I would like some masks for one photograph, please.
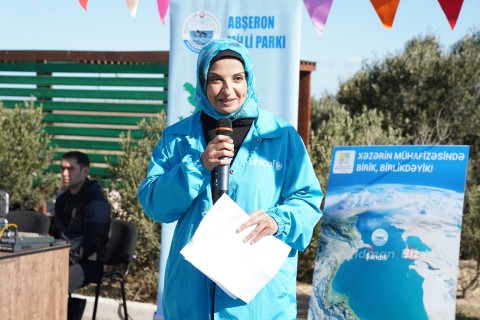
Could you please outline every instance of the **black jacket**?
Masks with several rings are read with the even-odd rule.
[[[71,246],[70,251],[70,263],[75,263],[83,260],[98,261],[104,262],[106,255],[106,248],[110,226],[110,206],[104,195],[100,186],[97,181],[87,179],[78,193],[73,196],[68,189],[57,197],[55,205],[55,217],[54,222],[58,232],[56,236],[70,242]]]

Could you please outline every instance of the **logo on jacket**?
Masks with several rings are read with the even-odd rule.
[[[202,10],[200,10],[190,15],[186,20],[183,27],[183,39],[186,46],[193,52],[198,53],[206,44],[212,40],[220,37],[221,31],[220,25],[218,20],[212,13]]]
[[[282,169],[282,163],[276,160],[270,161],[262,159],[251,159],[250,161],[250,165],[255,166],[259,166],[264,167],[273,168],[278,171]]]

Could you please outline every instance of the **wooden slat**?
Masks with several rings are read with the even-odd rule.
[[[60,73],[110,73],[114,74],[119,73],[131,74],[135,73],[140,74],[168,74],[168,65],[162,64],[88,64],[71,62],[35,63],[36,62],[8,63],[0,62],[0,70],[3,71],[19,72]]]
[[[103,115],[82,115],[60,114],[46,114],[43,121],[45,122],[64,123],[79,123],[102,124],[125,125],[135,125],[139,124],[141,120],[145,118],[145,117],[132,116],[128,117],[117,116]]]
[[[69,135],[76,136],[99,137],[118,138],[122,133],[126,136],[129,130],[131,132],[131,136],[136,139],[145,137],[145,132],[142,130],[137,129],[137,130],[116,129],[108,128],[77,127],[67,127],[53,126],[49,126],[45,128],[46,132],[53,135]]]
[[[119,162],[119,157],[120,156],[116,155],[101,153],[93,153],[86,151],[86,153],[89,157],[90,162],[93,163],[103,163],[101,164],[110,163],[115,164]],[[53,161],[60,161],[62,157],[62,155],[66,152],[58,152],[58,151],[54,153]]]
[[[0,61],[8,61],[17,63],[27,61],[67,61],[87,63],[107,64],[143,63],[168,64],[169,58],[169,51],[144,51],[140,52],[132,51],[121,52],[115,51],[69,51],[47,50],[40,51],[36,50],[4,50],[0,52]]]
[[[57,76],[22,76],[0,75],[0,83],[5,84],[23,84],[42,85],[46,86],[51,85],[61,85],[84,86],[115,86],[138,87],[157,87],[166,88],[168,85],[168,78],[160,78],[124,77],[117,77],[113,76],[107,77],[92,76],[86,77],[71,76],[67,77]]]
[[[110,112],[133,113],[152,113],[167,112],[167,104],[161,103],[146,103],[142,104],[141,102],[127,103],[118,103],[96,102],[76,102],[70,101],[66,102],[60,101],[34,101],[34,105],[37,107],[41,106],[44,111],[51,111],[58,110],[67,111],[65,110],[74,111],[89,111]],[[26,100],[2,100],[4,107],[12,108],[18,105],[23,105]]]
[[[60,148],[69,149],[82,149],[99,150],[118,151],[122,151],[122,149],[119,142],[111,141],[86,140],[74,140],[60,139],[54,138],[50,144]]]
[[[64,89],[55,89],[45,88],[37,89],[29,88],[31,89],[15,88],[0,88],[0,96],[32,97],[31,96],[39,98],[78,98],[101,99],[123,99],[146,100],[167,100],[168,95],[166,91],[143,91],[121,90],[86,90]]]

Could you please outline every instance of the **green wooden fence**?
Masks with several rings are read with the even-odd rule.
[[[107,162],[116,162],[121,150],[119,135],[130,130],[133,137],[140,138],[145,134],[138,128],[139,122],[145,118],[155,117],[161,110],[166,112],[168,79],[168,52],[103,52],[39,51],[0,51],[0,99],[5,107],[12,108],[27,101],[33,101],[35,106],[42,106],[47,132],[53,136],[53,143],[57,149],[53,163],[48,169],[58,171],[59,161],[63,153],[70,150],[80,150],[88,154],[91,160],[91,175],[98,178],[105,178],[111,175],[107,171]]]
[[[137,127],[141,119],[155,117],[161,110],[166,112],[167,104],[168,70],[169,52],[97,52],[75,51],[0,51],[0,99],[6,107],[11,108],[26,101],[32,101],[37,106],[42,106],[47,132],[53,136],[53,144],[57,147],[54,162],[48,169],[58,172],[61,155],[68,150],[79,150],[88,154],[91,161],[91,175],[96,178],[107,178],[111,175],[106,170],[108,162],[115,163],[121,153],[120,134],[130,130],[133,137],[140,138],[145,134]],[[300,76],[298,122],[298,130],[307,147],[309,143],[310,123],[310,86],[311,72],[315,70],[315,62],[300,61]]]

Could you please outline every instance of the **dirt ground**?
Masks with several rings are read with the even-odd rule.
[[[459,276],[457,282],[457,296],[456,311],[457,315],[456,319],[461,320],[480,320],[480,280],[472,281],[475,277],[476,271],[476,261],[460,261]],[[312,290],[311,284],[297,282],[297,320],[306,320],[308,316],[308,310],[310,297]]]
[[[304,283],[298,282],[297,285],[297,320],[306,320],[308,315],[309,302],[311,293],[312,292],[312,288],[311,284]]]

